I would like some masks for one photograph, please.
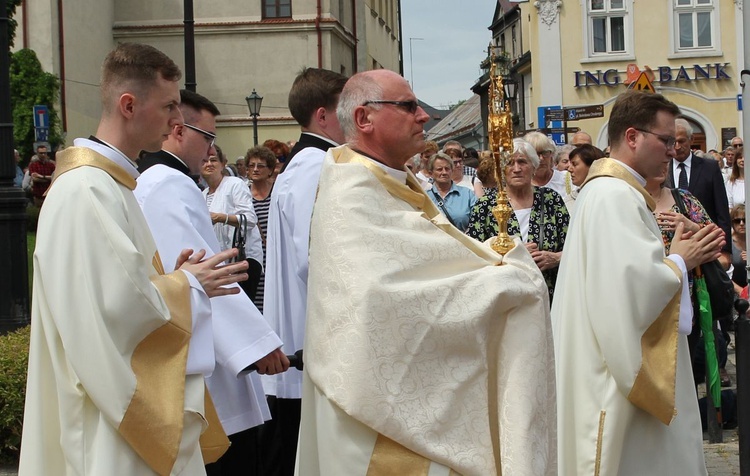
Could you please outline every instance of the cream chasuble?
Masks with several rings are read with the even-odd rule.
[[[552,314],[555,342],[558,402],[558,451],[560,475],[705,475],[701,427],[686,338],[678,333],[678,311],[680,303],[681,275],[675,264],[665,258],[661,233],[652,214],[653,200],[628,171],[614,159],[600,159],[595,162],[576,201],[576,212],[571,221],[560,267]]]
[[[40,216],[34,262],[34,292],[26,406],[19,475],[26,476],[53,475],[193,475],[206,473],[198,442],[207,420],[216,417],[204,403],[205,384],[200,373],[185,376],[191,332],[190,277],[181,272],[163,276],[152,236],[132,192],[136,182],[130,174],[111,160],[87,148],[71,147],[58,155],[57,171]],[[227,441],[222,431],[218,440]],[[219,443],[215,453],[223,453]]]
[[[502,258],[487,246],[465,236],[444,219],[410,174],[408,187],[392,178],[370,161],[344,146],[329,150],[324,163],[311,228],[307,332],[305,340],[305,376],[297,471],[299,475],[380,475],[385,474],[556,475],[554,363],[546,286],[540,272],[522,244]]]

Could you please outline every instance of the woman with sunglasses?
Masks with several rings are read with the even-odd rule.
[[[735,292],[739,295],[744,287],[748,284],[746,265],[747,261],[746,242],[746,227],[745,204],[740,204],[731,209],[730,214],[732,225],[732,264],[734,268],[732,276],[732,280],[734,284]]]

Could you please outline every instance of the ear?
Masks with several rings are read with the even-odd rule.
[[[373,128],[373,123],[372,123],[370,114],[364,106],[360,106],[355,108],[353,116],[354,118],[354,123],[356,128],[364,132],[371,132]]]
[[[120,112],[124,117],[128,118],[132,118],[135,112],[136,99],[134,95],[130,93],[123,93],[118,99],[117,105]]]
[[[637,129],[630,127],[632,128],[628,128],[625,132],[625,140],[627,144],[631,149],[635,147],[637,142],[638,133],[640,132],[636,130]]]
[[[321,127],[325,128],[328,113],[324,107],[320,107],[315,110],[313,117],[313,121]]]

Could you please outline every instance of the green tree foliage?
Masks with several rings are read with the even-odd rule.
[[[29,325],[17,331],[0,336],[0,464],[17,463],[21,439],[26,385],[26,376],[30,336]]]
[[[17,26],[17,21],[13,18],[17,7],[22,3],[22,0],[6,0],[6,10],[8,18],[8,26],[9,44],[11,48],[14,45],[15,33]]]
[[[24,160],[33,155],[34,130],[33,115],[33,105],[46,105],[49,110],[50,124],[49,143],[55,148],[62,140],[60,129],[60,119],[54,106],[60,91],[60,80],[56,75],[44,72],[35,52],[29,49],[23,49],[11,54],[10,71],[11,105],[13,113],[14,135],[14,142]]]

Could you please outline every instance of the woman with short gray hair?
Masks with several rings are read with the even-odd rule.
[[[513,139],[513,152],[505,168],[506,190],[513,212],[508,223],[508,234],[513,235],[520,235],[521,240],[526,246],[543,275],[547,284],[551,303],[553,296],[558,269],[569,221],[569,215],[562,198],[556,191],[545,187],[537,187],[532,184],[532,178],[540,162],[535,148],[524,139]],[[467,235],[483,242],[497,235],[499,227],[491,210],[497,203],[496,195],[481,197],[472,209]]]
[[[432,156],[428,162],[428,170],[434,180],[433,186],[425,192],[438,208],[455,227],[464,232],[468,226],[471,210],[477,200],[473,191],[465,187],[457,186],[451,179],[454,166],[453,158],[442,152],[438,152]]]

